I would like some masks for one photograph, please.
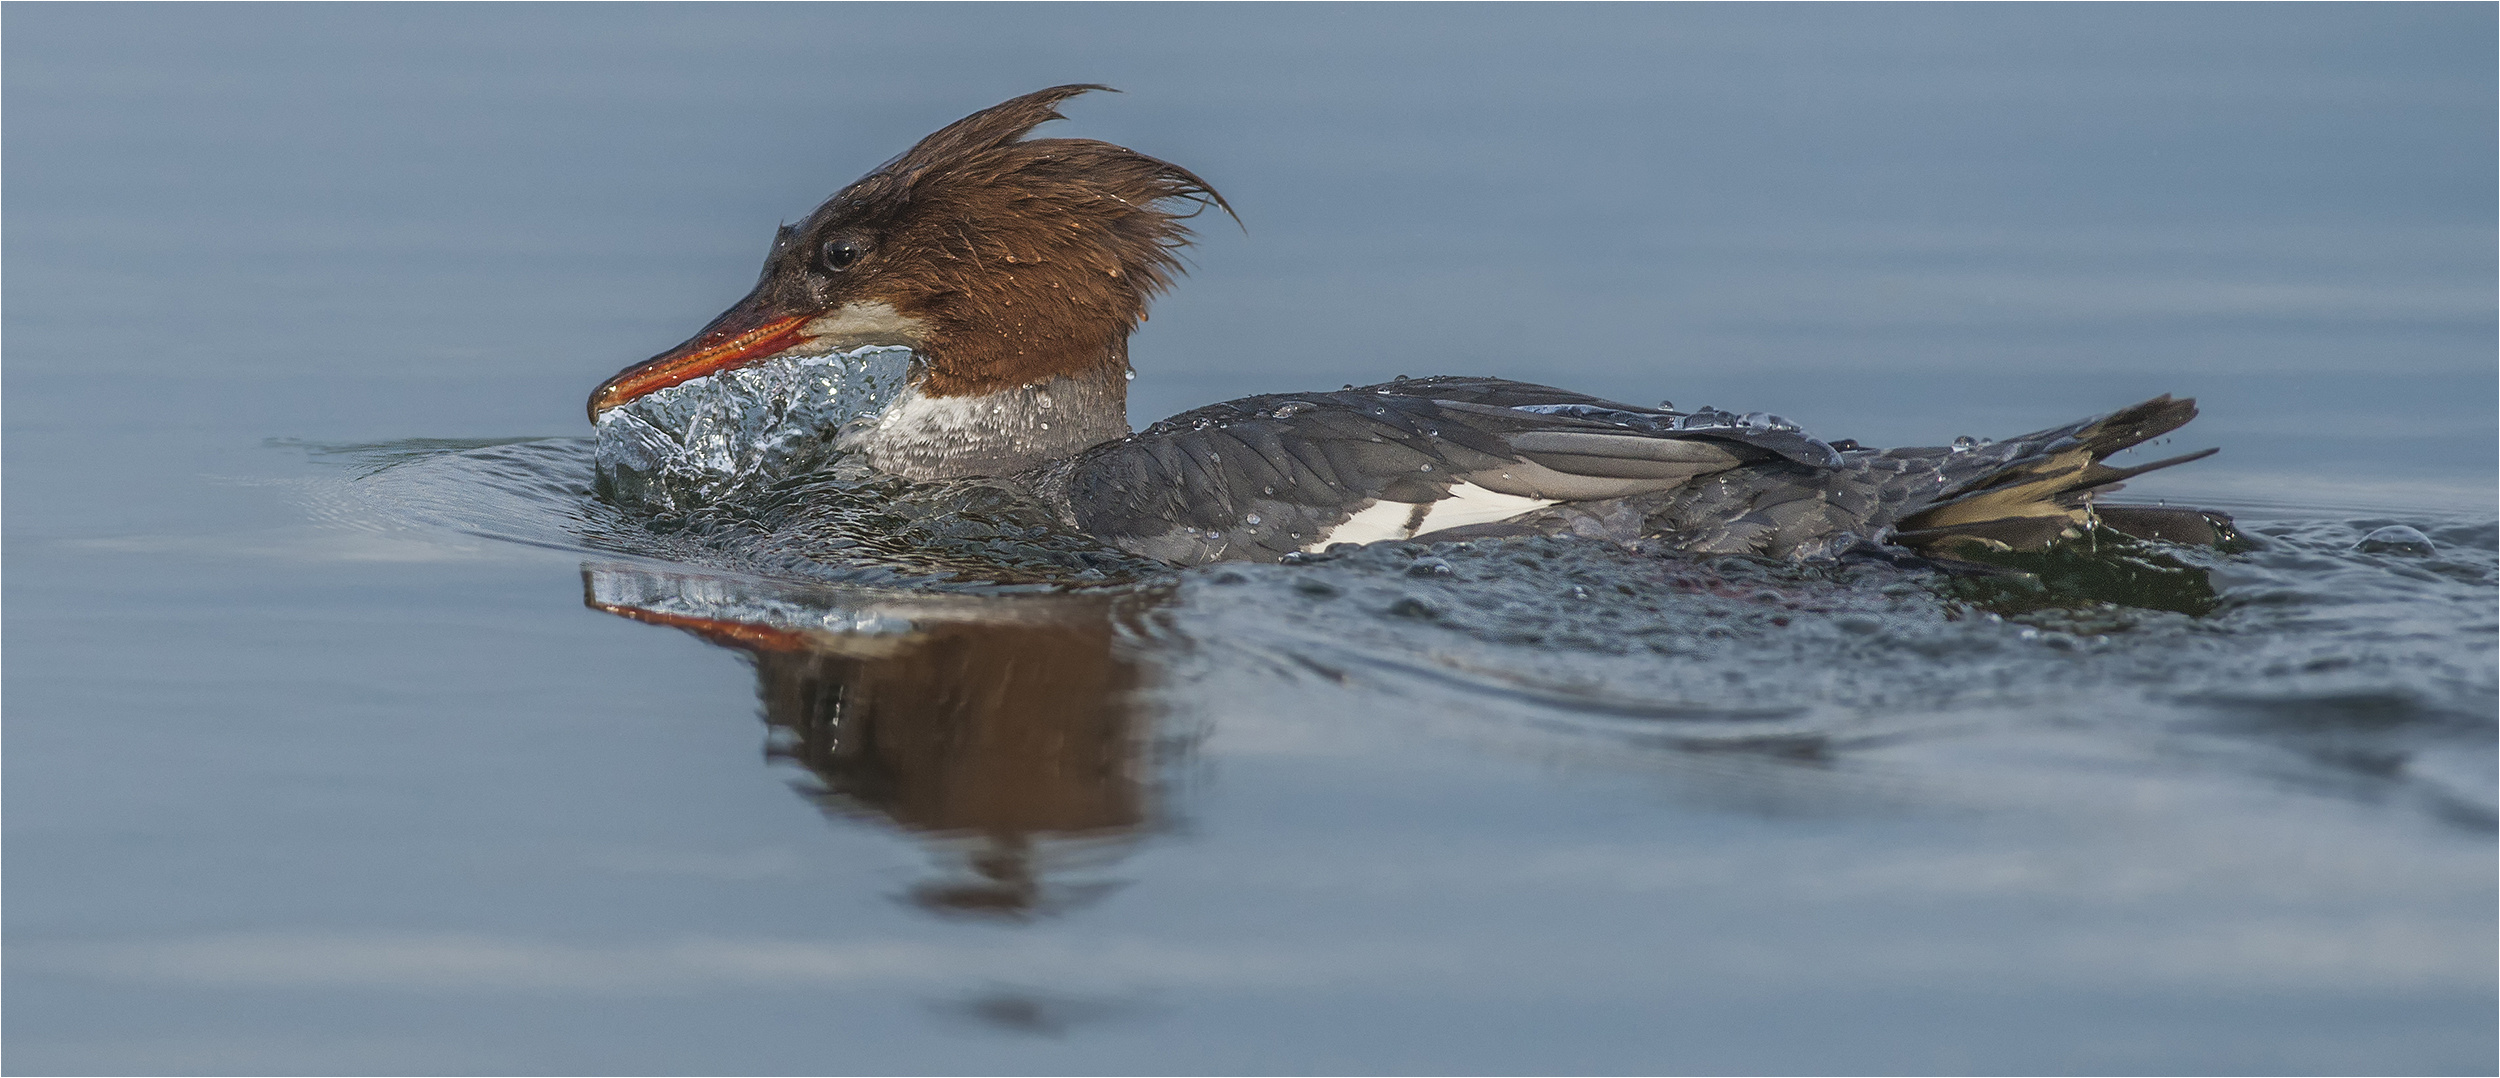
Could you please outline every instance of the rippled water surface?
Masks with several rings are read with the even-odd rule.
[[[2500,709],[2489,8],[2270,9],[523,9],[7,9],[6,1047],[14,1073],[1632,1072],[2489,1073],[2495,1065],[2495,709]],[[1975,575],[1886,562],[1670,561],[1562,539],[1379,545],[1302,564],[1162,569],[1059,533],[995,484],[911,488],[833,464],[714,503],[627,508],[600,494],[580,401],[602,377],[689,334],[745,288],[769,229],[938,124],[1023,89],[1111,81],[1067,126],[1187,163],[1243,210],[1247,232],[1208,228],[1194,271],[1136,342],[1135,420],[1226,397],[1445,371],[1531,377],[1626,399],[1771,411],[1870,444],[2007,436],[2174,391],[2206,410],[2155,455],[2219,445],[2221,456],[2133,482],[2128,497],[2230,510],[2246,542],[2215,552],[2116,538]]]
[[[581,553],[588,604],[762,654],[912,651],[924,637],[1015,625],[1001,639],[1057,643],[1056,624],[1141,667],[1143,684],[1165,687],[1248,677],[1225,694],[1257,699],[1314,680],[1394,710],[1480,712],[1493,727],[1572,731],[1652,749],[1728,753],[1837,775],[1930,742],[2023,735],[2036,725],[2170,767],[2231,767],[2368,802],[2402,804],[2467,831],[2492,831],[2496,525],[2466,513],[2334,516],[2247,507],[2242,533],[2223,551],[2142,542],[2106,532],[2054,554],[2003,557],[2005,576],[1870,559],[1794,564],[1750,558],[1664,559],[1570,538],[1381,543],[1289,565],[1231,564],[1174,572],[1050,531],[1044,513],[983,482],[895,491],[888,481],[787,483],[702,521],[619,508],[596,497],[588,442],[551,440],[462,449],[425,445],[327,448],[360,474],[312,486],[314,499],[346,526],[448,531]],[[1015,722],[1020,646],[994,645],[996,721]],[[918,692],[969,693],[970,677],[929,682]],[[1977,785],[2002,787],[2010,776],[1993,768]]]

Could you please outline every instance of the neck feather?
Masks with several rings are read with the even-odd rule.
[[[917,481],[978,476],[1009,476],[1026,472],[1128,434],[1125,365],[1102,364],[1085,373],[1047,377],[1034,383],[972,394],[936,396],[926,382],[916,382],[874,418],[855,425],[841,436],[840,447],[863,454],[876,469]]]

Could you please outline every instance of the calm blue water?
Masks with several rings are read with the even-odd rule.
[[[2495,318],[2493,10],[2460,5],[2140,8],[9,8],[0,16],[5,168],[6,1068],[17,1073],[1285,1072],[2478,1072],[2494,1068]],[[2131,495],[2232,508],[2259,546],[2207,557],[2213,612],[1994,609],[1930,577],[1654,563],[1569,547],[1374,552],[1317,567],[1197,571],[1110,593],[1018,597],[774,580],[654,534],[584,496],[588,388],[689,333],[746,289],[772,228],[941,123],[1016,93],[1069,80],[1110,82],[1058,130],[1123,142],[1205,174],[1238,208],[1136,342],[1135,419],[1230,396],[1438,372],[1510,374],[1628,399],[1778,411],[1827,436],[1896,443],[2015,433],[2174,391],[2206,409],[2167,451],[2219,444],[2222,456],[2136,483]],[[2431,553],[2353,550],[2390,523],[2427,532]]]

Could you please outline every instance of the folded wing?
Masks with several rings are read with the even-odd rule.
[[[1659,492],[1751,463],[1786,460],[1814,469],[1838,464],[1839,453],[1774,418],[1643,408],[1536,385],[1495,379],[1432,378],[1325,393],[1253,397],[1192,411],[1088,452],[1038,477],[1037,484],[1083,528],[1132,551],[1187,565],[1226,559],[1267,560],[1336,543],[1410,537],[1505,520],[1557,503],[1591,501]]]

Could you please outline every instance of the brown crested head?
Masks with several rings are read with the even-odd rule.
[[[920,390],[935,397],[979,394],[1126,364],[1126,338],[1145,317],[1149,301],[1183,271],[1175,252],[1190,241],[1186,222],[1209,205],[1233,212],[1212,186],[1184,168],[1100,140],[1024,138],[1033,127],[1060,117],[1057,103],[1102,85],[1066,85],[1017,97],[950,124],[839,192],[800,223],[780,227],[755,290],[691,339],[608,380],[589,401],[592,417],[646,392],[776,356],[823,353],[875,344],[910,345],[920,357]]]

